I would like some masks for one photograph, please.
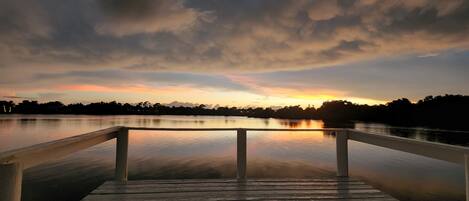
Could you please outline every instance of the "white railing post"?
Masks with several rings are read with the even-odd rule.
[[[128,135],[129,133],[128,128],[120,128],[118,135],[117,133],[116,152],[116,159],[115,176],[115,180],[123,182],[127,181],[128,173]]]
[[[245,180],[246,178],[247,155],[247,137],[246,135],[247,133],[245,129],[238,129],[237,132],[237,179],[240,180]]]
[[[336,133],[336,144],[337,164],[337,176],[342,177],[348,177],[348,136],[347,131],[339,131],[334,133]]]
[[[21,191],[23,171],[23,167],[21,163],[10,163],[8,164],[0,164],[0,201],[20,201],[21,199]]]
[[[465,185],[466,197],[466,201],[469,201],[469,155],[465,154],[464,153],[465,169]]]

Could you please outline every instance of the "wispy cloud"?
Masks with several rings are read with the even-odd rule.
[[[96,85],[84,84],[79,85],[67,85],[57,86],[54,90],[67,91],[73,91],[96,92],[114,92],[127,93],[131,92],[134,93],[148,93],[161,94],[174,93],[178,93],[189,90],[193,90],[190,87],[176,86],[152,87],[143,85],[127,85],[129,84],[110,86]]]
[[[36,81],[37,86],[41,84],[48,85],[55,85],[58,80],[63,84],[83,86],[78,83],[85,83],[104,86],[119,86],[123,84],[128,84],[134,86],[160,87],[169,86],[190,86],[194,88],[214,88],[228,90],[241,90],[246,89],[244,85],[234,82],[223,75],[219,74],[215,74],[209,75],[197,73],[158,72],[146,72],[123,70],[98,70],[96,71],[73,71],[61,73],[39,73],[30,78],[31,81]]]
[[[437,53],[428,53],[424,54],[417,56],[421,58],[432,57],[438,56],[441,54]]]
[[[10,99],[34,99],[36,98],[30,97],[16,96],[3,96],[3,98]]]

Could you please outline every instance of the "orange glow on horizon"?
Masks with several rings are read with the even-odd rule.
[[[23,97],[32,97],[43,102],[58,100],[66,103],[91,100],[94,101],[109,101],[128,102],[130,103],[148,101],[152,102],[169,103],[175,101],[187,103],[226,106],[233,107],[278,107],[298,105],[304,108],[310,105],[317,107],[321,106],[323,102],[335,100],[345,100],[360,104],[367,104],[371,105],[384,103],[387,101],[347,96],[346,92],[337,90],[306,88],[271,87],[256,83],[251,80],[246,80],[244,84],[253,90],[244,91],[210,88],[202,88],[197,86],[187,85],[161,86],[154,86],[142,84],[122,85],[111,86],[92,84],[60,85],[52,89],[39,88],[26,93],[14,94]],[[61,99],[52,99],[37,97],[37,93],[47,91],[68,94],[68,97]],[[78,96],[87,98],[78,101],[72,98]],[[241,79],[236,81],[242,83]]]

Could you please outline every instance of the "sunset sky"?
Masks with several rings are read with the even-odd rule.
[[[366,0],[328,1],[218,0],[191,1],[129,0],[1,0],[0,5],[0,99],[19,101],[25,99],[44,101],[58,100],[67,103],[105,101],[136,102],[145,101],[167,103],[175,101],[216,105],[247,106],[320,105],[323,101],[341,99],[359,103],[376,104],[403,97],[415,101],[429,95],[460,94],[469,95],[469,1],[455,0],[427,1],[423,0],[383,1]]]

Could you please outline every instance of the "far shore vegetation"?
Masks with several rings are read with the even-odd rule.
[[[405,98],[397,99],[381,105],[368,105],[356,104],[348,101],[338,100],[325,102],[318,108],[311,106],[304,108],[297,106],[287,106],[275,109],[268,107],[250,107],[246,108],[228,107],[216,107],[210,108],[203,104],[191,107],[183,106],[169,106],[158,103],[143,102],[135,104],[112,102],[101,102],[86,104],[78,103],[68,104],[64,104],[58,101],[40,103],[36,101],[24,100],[18,103],[11,101],[0,101],[0,114],[78,114],[101,115],[204,115],[227,116],[240,116],[264,118],[307,119],[318,119],[328,122],[344,122],[355,121],[378,122],[404,126],[423,126],[439,128],[469,130],[469,96],[459,95],[446,95],[442,96],[428,96],[414,103]]]

